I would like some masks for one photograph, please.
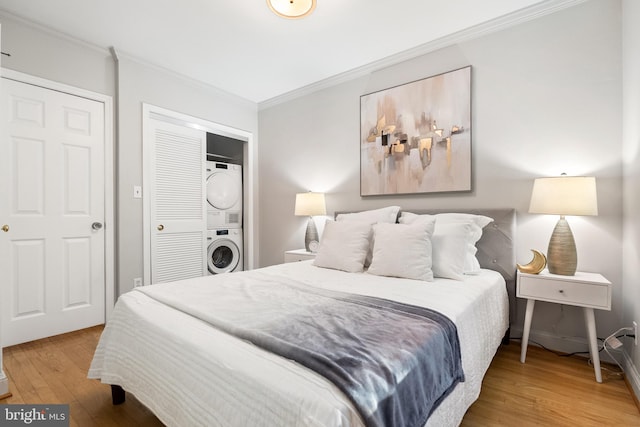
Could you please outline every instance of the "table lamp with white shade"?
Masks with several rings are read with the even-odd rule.
[[[295,209],[295,216],[309,216],[305,236],[305,249],[310,252],[316,252],[319,242],[319,235],[314,221],[312,217],[318,215],[326,215],[325,197],[324,193],[314,192],[309,192],[305,193],[300,193],[296,194]]]
[[[598,215],[596,184],[595,177],[581,177],[564,175],[559,177],[535,178],[529,209],[529,213],[561,215],[554,229],[548,246],[547,257],[547,265],[550,273],[570,276],[574,275],[577,267],[577,255],[574,237],[567,221],[565,215],[575,216]]]

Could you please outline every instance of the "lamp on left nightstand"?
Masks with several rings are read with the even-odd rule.
[[[300,193],[296,194],[295,209],[295,216],[309,216],[305,236],[305,249],[309,252],[316,252],[319,241],[319,235],[314,221],[312,217],[319,215],[326,215],[325,197],[324,193],[314,192],[309,192],[305,193]]]

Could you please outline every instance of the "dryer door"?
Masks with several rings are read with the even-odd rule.
[[[213,240],[213,242],[208,246],[207,261],[208,269],[211,274],[219,274],[234,271],[238,266],[240,258],[240,252],[238,246],[232,241],[225,238]]]
[[[241,182],[226,172],[220,171],[216,171],[209,175],[207,179],[207,201],[211,207],[221,210],[226,210],[236,205],[242,195],[242,191]]]

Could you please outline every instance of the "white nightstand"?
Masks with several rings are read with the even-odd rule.
[[[518,272],[516,297],[526,298],[527,302],[521,352],[521,364],[525,361],[532,318],[536,300],[583,307],[584,315],[588,333],[590,353],[593,363],[597,383],[602,382],[594,312],[593,309],[611,310],[611,283],[601,275],[596,273],[576,272],[574,276],[568,276],[551,274],[545,271],[537,275]]]
[[[302,261],[307,260],[314,259],[317,254],[313,252],[309,252],[304,249],[298,249],[294,250],[289,250],[284,253],[284,261],[285,263]]]

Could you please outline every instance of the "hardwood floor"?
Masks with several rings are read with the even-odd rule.
[[[526,365],[519,362],[519,344],[514,342],[500,348],[484,380],[481,395],[464,417],[462,426],[609,426],[640,426],[640,414],[624,381],[603,371],[603,384],[597,384],[594,379],[593,370],[582,357],[560,357],[536,347],[529,347]],[[128,394],[126,403],[115,407],[111,403],[110,387],[95,380],[90,380],[85,377],[103,327],[100,326],[4,349],[5,370],[10,382],[11,398],[0,400],[0,404],[41,403],[66,403],[70,404],[71,426],[162,426],[158,419],[132,396]]]
[[[467,412],[461,426],[573,426],[640,426],[640,413],[624,380],[614,373],[619,368],[604,364],[602,369],[603,383],[596,383],[593,369],[584,357],[561,357],[538,347],[529,346],[525,365],[520,363],[520,343],[512,341],[508,346],[501,346],[484,379],[480,397]]]
[[[70,426],[86,427],[95,426],[162,426],[155,416],[132,396],[128,395],[125,405],[112,406],[110,387],[95,380],[87,380],[87,373],[103,327],[99,326],[83,330],[6,348],[3,353],[5,370],[10,382],[11,397],[0,401],[0,404],[45,403],[68,403],[70,407]]]

